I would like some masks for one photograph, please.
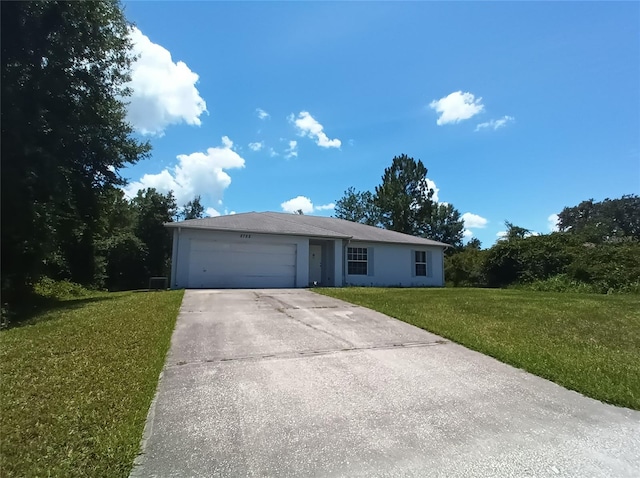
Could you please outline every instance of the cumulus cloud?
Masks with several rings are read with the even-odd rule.
[[[465,227],[469,229],[472,228],[485,228],[488,222],[487,219],[475,214],[469,212],[465,212],[462,216],[464,223]]]
[[[256,113],[259,119],[264,120],[270,118],[270,114],[268,113],[264,110],[260,108],[256,108]]]
[[[207,207],[209,208],[206,208],[205,213],[207,217],[217,217],[221,215],[222,214],[215,209],[211,207]]]
[[[499,240],[505,239],[507,235],[507,231],[500,231],[496,233],[496,236],[498,239]]]
[[[195,86],[199,78],[183,61],[174,62],[169,51],[160,45],[154,43],[137,28],[132,27],[129,34],[133,44],[133,53],[138,55],[138,60],[132,64],[130,87],[133,94],[125,100],[129,102],[127,109],[127,119],[138,132],[145,135],[162,135],[166,127],[173,124],[185,123],[189,125],[201,125],[200,115],[206,111],[206,104]]]
[[[481,112],[484,108],[481,96],[476,99],[473,94],[468,92],[456,91],[438,100],[433,100],[429,106],[441,115],[437,120],[437,125],[442,125],[452,123],[454,124],[472,117]]]
[[[284,202],[281,205],[283,211],[286,212],[293,213],[301,209],[303,213],[308,214],[312,213],[315,211],[330,210],[335,208],[335,204],[331,203],[324,205],[314,206],[312,202],[308,197],[302,196],[298,196],[294,198]]]
[[[552,214],[547,217],[549,231],[554,232],[558,231],[559,229],[558,224],[559,218],[558,214]]]
[[[297,145],[297,141],[293,140],[289,142],[289,147],[284,151],[286,152],[285,156],[287,159],[298,156]]]
[[[208,148],[206,152],[197,152],[186,155],[177,155],[178,162],[175,167],[165,169],[157,174],[146,174],[138,181],[133,182],[124,187],[125,194],[129,197],[135,196],[138,190],[152,187],[163,193],[173,191],[178,204],[184,204],[198,195],[202,196],[203,202],[220,203],[225,189],[231,184],[231,178],[226,171],[232,169],[244,168],[245,161],[237,152],[232,149],[234,143],[224,135],[221,146]]]
[[[262,141],[260,142],[253,142],[248,145],[251,150],[256,152],[261,150],[264,146],[264,142]]]
[[[468,239],[472,237],[473,236],[473,232],[472,231],[468,229],[464,229],[463,232],[463,237]]]
[[[342,142],[338,139],[329,139],[327,135],[324,132],[324,127],[310,115],[310,113],[306,111],[301,111],[296,119],[293,113],[287,118],[298,128],[300,136],[306,136],[315,140],[317,145],[324,148],[340,148]]]
[[[477,125],[475,131],[478,131],[484,129],[489,129],[496,130],[505,126],[510,122],[514,122],[515,118],[511,116],[506,115],[496,120],[489,120],[491,121],[481,123]]]
[[[283,211],[286,212],[293,213],[299,210],[306,214],[313,212],[314,208],[312,203],[310,199],[306,197],[302,196],[299,196],[284,202],[281,205]]]

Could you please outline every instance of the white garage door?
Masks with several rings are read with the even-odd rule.
[[[191,240],[188,288],[272,288],[295,287],[296,269],[296,244],[288,244],[230,243],[226,242]]]

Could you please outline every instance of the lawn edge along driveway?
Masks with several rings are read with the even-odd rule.
[[[607,403],[640,410],[640,296],[557,293],[515,290],[456,288],[435,289],[353,288],[313,290],[319,293],[373,309],[436,334],[588,396]]]
[[[0,473],[3,477],[22,476],[94,476],[127,477],[138,452],[148,410],[154,396],[183,296],[183,291],[160,292],[95,293],[81,299],[61,301],[20,326],[0,332],[0,371],[2,383],[0,398]]]

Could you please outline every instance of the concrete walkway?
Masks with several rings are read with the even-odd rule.
[[[640,477],[640,412],[606,405],[376,312],[303,290],[186,291],[158,393],[148,419],[142,452],[131,475],[135,477],[183,477],[244,476],[303,477],[308,476],[389,477]]]

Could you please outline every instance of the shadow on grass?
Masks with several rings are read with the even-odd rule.
[[[62,311],[76,309],[91,303],[111,300],[116,297],[106,296],[82,297],[62,300],[47,298],[36,296],[29,299],[29,303],[17,306],[8,311],[3,313],[1,329],[6,330],[24,326],[32,325],[39,322],[55,320],[55,316],[48,318],[37,318],[37,316],[48,312],[57,310]]]

